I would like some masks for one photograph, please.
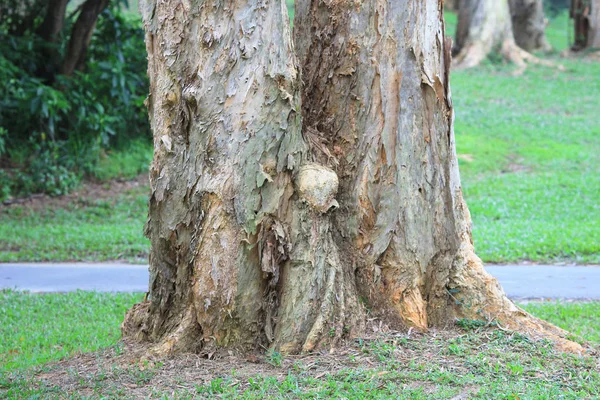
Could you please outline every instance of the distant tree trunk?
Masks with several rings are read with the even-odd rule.
[[[458,7],[458,0],[444,0],[444,9],[446,10],[453,11],[457,11]]]
[[[48,42],[58,42],[59,36],[63,29],[67,4],[69,0],[49,0],[45,17],[37,32],[39,36]]]
[[[588,42],[588,48],[600,49],[600,0],[592,0],[592,4],[590,12],[590,32]]]
[[[600,0],[572,0],[571,4],[570,15],[574,22],[574,31],[575,36],[572,50],[577,51],[589,48],[600,48]]]
[[[545,32],[547,21],[544,13],[544,9],[542,0],[509,0],[511,14],[512,18],[513,33],[517,45],[527,51],[532,51],[541,50],[548,51],[551,47],[546,39]]]
[[[72,75],[75,70],[83,70],[85,63],[87,51],[90,42],[99,16],[104,9],[108,6],[110,0],[86,0],[81,7],[80,13],[72,29],[65,56],[63,61],[61,73],[65,75]]]
[[[150,176],[152,189],[147,232],[151,242],[149,300],[132,307],[122,324],[123,333],[154,342],[153,351],[160,354],[181,351],[213,352],[216,347],[251,349],[270,347],[286,353],[309,351],[386,326],[394,329],[446,327],[457,318],[496,320],[511,328],[546,336],[566,345],[565,332],[523,312],[507,299],[496,280],[486,273],[473,251],[468,210],[463,200],[454,145],[453,114],[449,88],[450,42],[445,40],[441,2],[427,0],[349,3],[301,0],[296,3],[295,38],[296,56],[290,38],[287,14],[283,2],[274,0],[228,0],[208,5],[202,2],[145,0],[141,6],[146,32],[150,82],[149,112],[154,134],[155,153]],[[298,75],[296,57],[300,63],[303,86]]]
[[[519,68],[518,72],[522,72],[525,68],[527,61],[549,65],[553,64],[539,59],[519,47],[515,41],[509,4],[509,0],[459,0],[459,14],[455,45],[453,52],[455,56],[454,65],[458,68],[470,68],[477,65],[493,52],[497,52],[505,59],[516,64]]]

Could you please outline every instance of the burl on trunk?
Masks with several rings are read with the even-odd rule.
[[[351,1],[303,0],[297,2],[293,44],[285,5],[279,0],[172,1],[145,0],[141,7],[145,25],[151,87],[148,102],[156,149],[150,175],[152,189],[147,234],[151,241],[149,300],[132,307],[123,324],[123,333],[153,342],[153,352],[210,351],[218,346],[248,350],[263,346],[286,352],[300,352],[337,344],[341,339],[359,336],[370,328],[366,314],[395,329],[443,327],[462,317],[499,322],[509,328],[553,338],[564,345],[565,332],[532,317],[509,302],[497,282],[484,271],[472,248],[469,213],[462,197],[454,144],[452,105],[449,86],[450,44],[445,38],[441,0],[390,1],[378,0]]]

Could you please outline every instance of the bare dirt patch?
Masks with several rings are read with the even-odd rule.
[[[288,356],[258,352],[244,355],[227,352],[212,355],[211,360],[205,355],[185,354],[172,358],[155,358],[148,356],[147,347],[129,340],[124,340],[114,347],[94,353],[81,354],[51,365],[34,377],[37,385],[56,388],[67,394],[91,392],[109,396],[118,392],[126,398],[147,398],[154,393],[172,393],[176,391],[196,392],[198,388],[224,378],[224,384],[241,392],[247,389],[255,378],[273,378],[280,382],[292,373],[316,379],[322,379],[348,369],[380,369],[386,365],[382,357],[392,357],[403,365],[416,360],[423,364],[440,354],[442,349],[433,345],[425,351],[419,346],[400,347],[399,343],[407,338],[406,334],[381,336],[377,339],[364,339],[360,345],[349,343],[332,351],[316,352],[308,355]],[[421,383],[428,392],[435,392],[434,387],[429,383]],[[380,370],[373,376],[382,377],[391,372]],[[413,335],[413,339],[424,338],[423,335]]]
[[[23,207],[35,211],[58,208],[64,208],[70,205],[81,201],[114,199],[121,194],[129,191],[146,187],[149,185],[148,174],[142,174],[132,180],[114,180],[106,182],[85,182],[76,190],[66,195],[60,196],[50,196],[46,194],[34,194],[27,197],[7,200],[0,204],[0,209],[14,207]]]
[[[279,354],[257,352],[245,355],[228,352],[212,355],[212,359],[196,354],[186,354],[170,358],[154,358],[148,355],[146,346],[127,340],[103,351],[79,355],[48,366],[33,376],[30,385],[67,396],[82,395],[93,397],[138,399],[145,398],[210,398],[230,397],[226,393],[239,395],[248,391],[266,398],[281,396],[278,387],[292,375],[302,390],[326,386],[333,380],[369,385],[375,383],[375,387],[383,387],[392,382],[407,390],[420,390],[427,396],[435,397],[443,382],[449,379],[455,391],[455,399],[469,399],[480,390],[480,381],[461,381],[461,377],[478,372],[493,380],[499,372],[488,366],[516,363],[530,369],[510,378],[536,384],[545,382],[572,387],[574,374],[578,376],[589,373],[598,354],[592,347],[587,356],[590,360],[572,364],[573,357],[553,352],[549,343],[526,340],[522,335],[485,329],[475,333],[454,330],[424,334],[389,333],[347,343],[333,351],[325,351],[299,356],[283,356]],[[539,367],[542,358],[545,364],[543,368]]]

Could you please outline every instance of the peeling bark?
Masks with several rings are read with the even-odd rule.
[[[564,332],[526,314],[507,299],[496,280],[487,274],[472,248],[469,213],[462,197],[454,141],[452,104],[449,85],[450,41],[444,38],[442,2],[365,0],[360,4],[342,1],[298,0],[292,48],[284,2],[272,0],[228,1],[213,4],[179,1],[145,0],[141,8],[146,30],[151,92],[148,102],[154,137],[155,154],[150,175],[152,189],[147,233],[151,242],[149,299],[128,311],[122,333],[153,341],[155,352],[198,351],[210,352],[217,347],[249,349],[270,347],[286,353],[305,352],[335,344],[341,339],[364,335],[373,319],[394,329],[444,327],[458,318],[484,319],[563,342]]]

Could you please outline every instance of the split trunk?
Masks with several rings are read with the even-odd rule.
[[[453,114],[449,85],[450,43],[444,37],[442,1],[396,1],[366,0],[360,3],[329,1],[297,1],[293,44],[284,2],[273,0],[204,2],[147,0],[141,4],[149,56],[150,95],[148,101],[156,151],[151,168],[151,192],[147,234],[151,241],[149,300],[132,307],[123,324],[123,334],[154,342],[154,352],[212,351],[218,346],[247,350],[269,347],[288,353],[308,351],[387,326],[394,329],[444,327],[461,317],[499,322],[509,327],[560,339],[562,331],[532,317],[509,302],[496,280],[487,274],[473,251],[468,210],[463,200],[454,145]]]

